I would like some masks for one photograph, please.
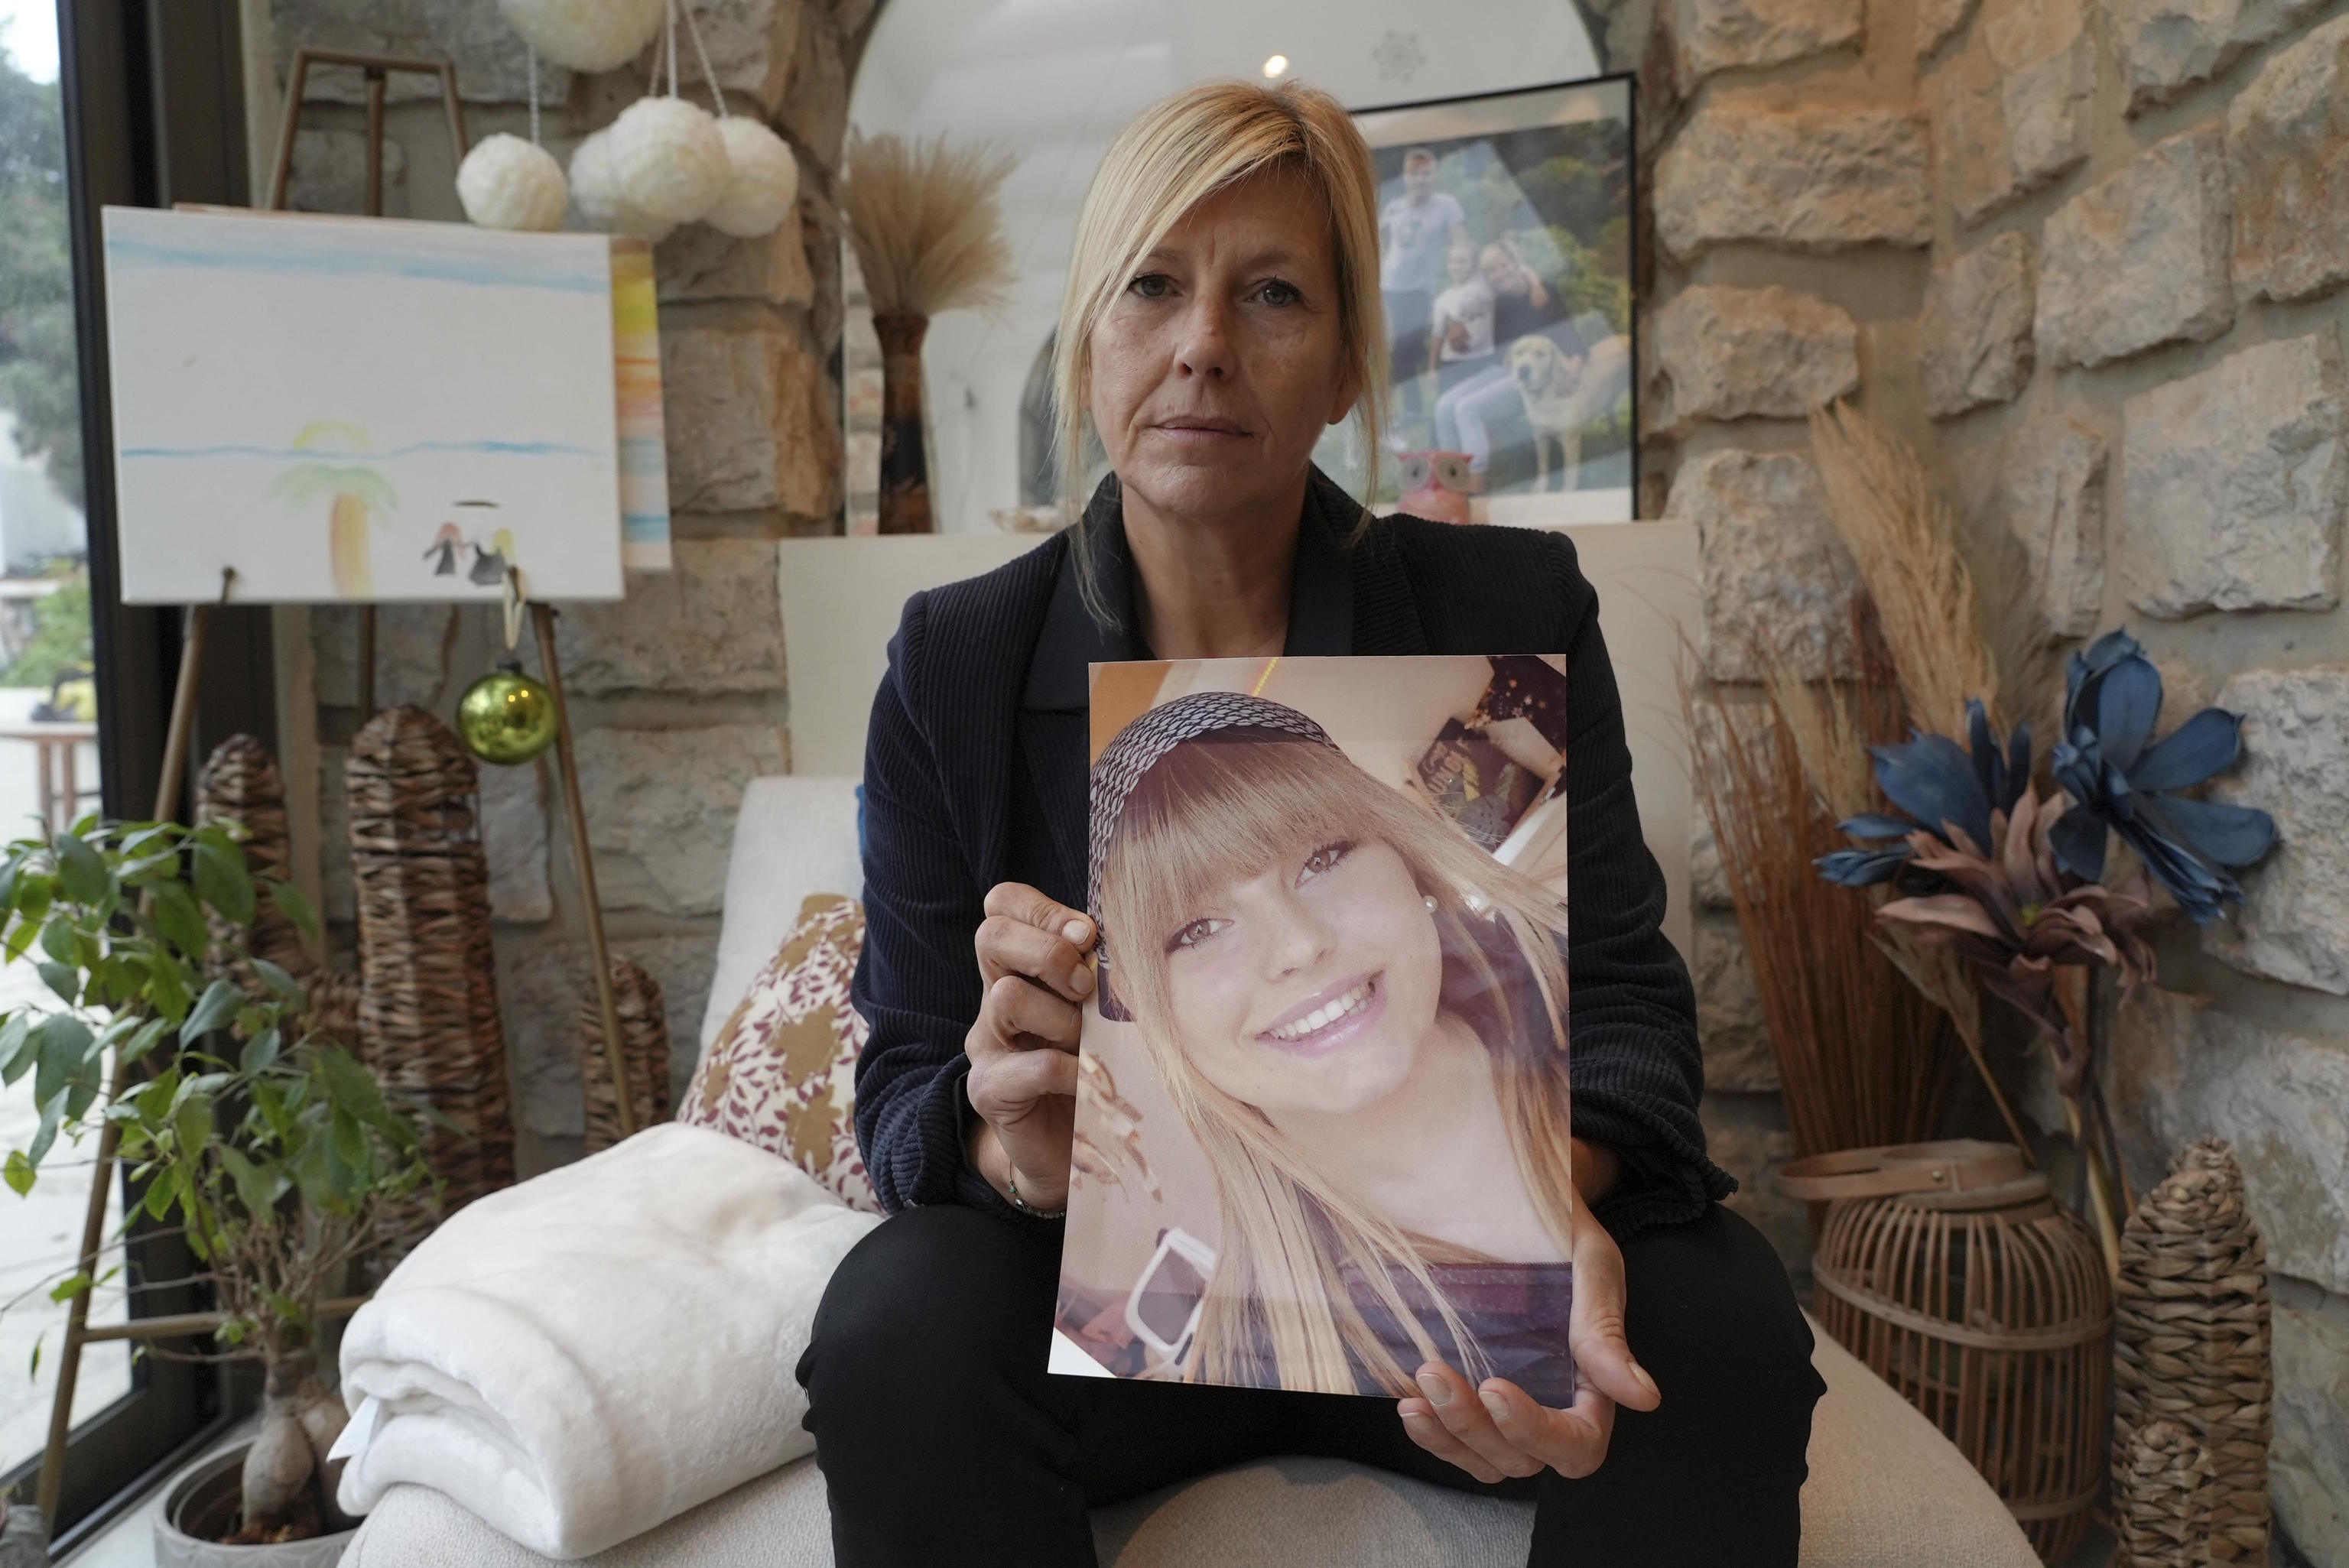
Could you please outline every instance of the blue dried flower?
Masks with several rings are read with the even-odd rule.
[[[2011,815],[2031,776],[2031,741],[2028,726],[2019,726],[2002,748],[1992,732],[1982,703],[1968,702],[1968,748],[1938,734],[1916,733],[1907,744],[1870,748],[1876,779],[1886,798],[1907,816],[1868,812],[1838,823],[1838,830],[1860,841],[1880,841],[1879,845],[1834,851],[1814,862],[1826,881],[1858,888],[1891,880],[1908,864],[1914,852],[1908,837],[1922,830],[1956,847],[1946,828],[1954,826],[1978,851],[1992,842],[1992,812]]]
[[[2087,882],[2103,877],[2108,829],[2134,849],[2150,872],[2198,924],[2216,921],[2225,902],[2240,902],[2242,889],[2223,869],[2251,864],[2266,853],[2274,841],[2274,822],[2266,811],[2178,795],[2230,766],[2240,753],[2240,716],[2214,707],[2201,710],[2163,740],[2148,746],[2164,695],[2160,674],[2126,630],[2116,630],[2072,658],[2067,673],[2063,738],[2050,754],[2054,776],[2077,805],[2054,824],[2050,844],[2063,870]]]

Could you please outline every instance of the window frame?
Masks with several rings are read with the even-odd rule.
[[[180,200],[247,205],[250,182],[238,0],[57,0],[85,469],[87,533],[103,810],[111,818],[151,817],[185,621],[177,608],[121,604],[99,218],[105,205],[167,206]],[[257,1403],[260,1378],[253,1369],[140,1357],[133,1364],[130,1392],[73,1430],[51,1537],[57,1556],[95,1534]],[[197,766],[218,741],[242,731],[275,747],[275,671],[267,608],[234,605],[212,612],[180,815],[188,813]],[[132,1226],[128,1256],[144,1278],[185,1280],[196,1264],[183,1243],[146,1221]],[[210,1292],[191,1283],[133,1296],[133,1317],[204,1310]],[[0,1474],[0,1493],[30,1499],[40,1456]],[[134,1212],[144,1190],[118,1169],[126,1214]],[[203,1349],[202,1340],[183,1338],[164,1343],[182,1352]]]

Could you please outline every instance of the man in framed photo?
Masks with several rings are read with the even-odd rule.
[[[1465,213],[1457,197],[1437,189],[1437,160],[1432,149],[1415,146],[1405,154],[1402,170],[1402,192],[1386,202],[1380,215],[1381,284],[1390,335],[1392,377],[1405,412],[1417,413],[1420,407],[1419,377],[1427,371],[1432,304],[1437,293],[1446,286],[1446,257],[1454,242],[1468,242]]]

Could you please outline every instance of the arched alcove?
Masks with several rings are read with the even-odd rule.
[[[1588,77],[1601,69],[1598,45],[1577,6],[1535,0],[1460,0],[1439,10],[1420,0],[888,0],[872,22],[851,90],[850,124],[863,131],[997,141],[1019,158],[1004,188],[1002,208],[1019,272],[1001,314],[952,313],[933,323],[925,348],[933,504],[941,531],[991,529],[990,511],[1021,505],[1028,465],[1021,433],[1023,402],[1033,403],[1030,372],[1056,322],[1075,216],[1102,149],[1134,113],[1164,94],[1201,79],[1263,77],[1273,56],[1286,57],[1287,71],[1361,108],[1510,89]],[[850,531],[870,527],[871,468],[877,460],[877,433],[878,356],[851,263],[844,356]]]

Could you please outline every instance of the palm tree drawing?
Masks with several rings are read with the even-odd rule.
[[[375,514],[397,510],[397,497],[390,485],[374,469],[354,463],[320,460],[290,468],[271,484],[267,495],[298,511],[311,511],[321,498],[331,498],[328,517],[330,561],[335,593],[339,599],[362,600],[373,597],[368,525]],[[358,456],[367,453],[368,443],[364,430],[347,423],[321,420],[305,426],[292,443],[295,450],[317,450],[322,458]]]

